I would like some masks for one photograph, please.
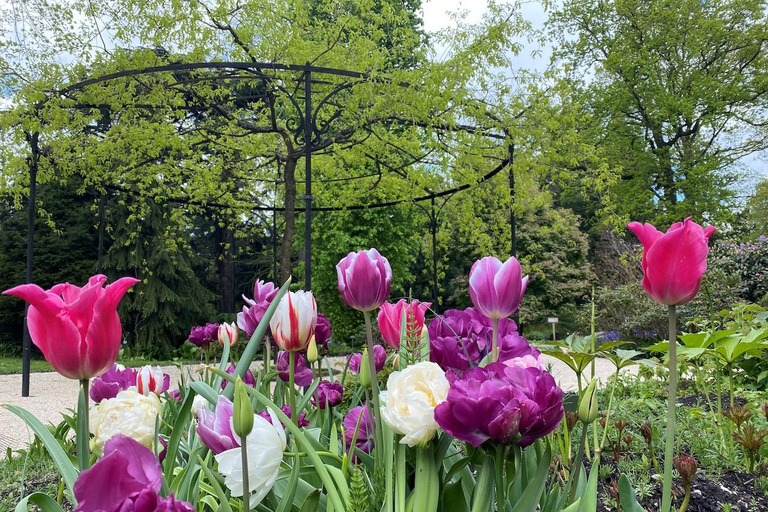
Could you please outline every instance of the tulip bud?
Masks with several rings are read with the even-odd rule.
[[[368,352],[366,347],[363,351],[361,360],[360,364],[359,381],[361,386],[365,388],[371,387],[371,377],[369,357]]]
[[[586,424],[589,424],[595,421],[598,415],[597,392],[597,380],[593,378],[582,397],[579,406],[579,420]]]
[[[318,359],[318,351],[315,334],[311,336],[307,350],[307,361],[310,363],[315,363]]]
[[[686,488],[689,488],[693,478],[697,471],[697,464],[694,458],[690,456],[682,454],[680,457],[674,457],[673,462],[683,481]]]
[[[237,343],[239,332],[234,322],[232,324],[224,323],[221,324],[218,329],[218,341],[220,345],[224,346],[225,343],[227,343],[231,346],[233,346]]]
[[[400,356],[399,352],[394,355],[394,356],[392,360],[392,364],[395,371],[400,370]]]
[[[253,430],[254,416],[253,407],[246,391],[245,385],[240,377],[237,377],[235,384],[233,416],[232,419],[234,432],[241,438],[245,438]]]

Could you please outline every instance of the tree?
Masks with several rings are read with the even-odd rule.
[[[761,236],[768,236],[768,179],[764,179],[756,185],[754,194],[747,199],[746,207],[745,211],[749,226],[751,238],[757,238]]]
[[[551,30],[561,45],[554,54],[577,76],[590,76],[582,93],[596,121],[591,128],[593,140],[598,141],[613,166],[622,168],[622,178],[615,187],[621,214],[666,225],[688,215],[714,223],[730,219],[738,176],[734,166],[742,157],[766,147],[768,92],[766,46],[768,18],[763,0],[649,0],[569,0],[551,17]]]

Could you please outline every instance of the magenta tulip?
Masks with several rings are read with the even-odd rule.
[[[305,387],[310,386],[314,378],[313,370],[308,367],[306,360],[301,354],[296,354],[295,359],[294,376],[295,384],[301,387]],[[290,378],[290,354],[286,351],[280,351],[277,360],[277,365],[278,377],[285,382],[289,382]]]
[[[332,335],[331,325],[329,320],[323,313],[318,313],[317,322],[315,330],[315,342],[320,356],[326,354],[328,349],[328,344]]]
[[[242,312],[236,315],[237,326],[245,332],[249,338],[252,336],[259,324],[263,318],[270,303],[266,301],[262,301],[248,306],[243,306]]]
[[[716,228],[712,226],[705,228],[687,218],[682,222],[673,224],[666,233],[662,233],[649,223],[631,222],[627,227],[634,232],[643,245],[642,267],[644,275],[642,284],[647,293],[656,301],[665,305],[681,305],[690,302],[698,292],[702,277],[707,268],[708,240]]]
[[[162,469],[157,459],[151,451],[131,438],[118,434],[106,442],[104,449],[104,456],[90,468],[80,473],[74,485],[74,492],[77,505],[74,512],[193,512],[194,508],[188,503],[175,500],[172,494],[165,498],[159,495],[162,485]]]
[[[526,289],[528,281],[528,276],[523,277],[521,266],[516,258],[511,257],[502,264],[499,259],[492,257],[484,257],[473,264],[469,276],[469,287],[470,297],[475,307],[484,315],[494,319],[510,317],[518,308]]]
[[[383,369],[386,362],[387,354],[385,348],[380,345],[374,345],[374,354],[375,368],[377,373]],[[362,359],[363,354],[359,353],[354,353],[348,357],[349,363],[349,370],[353,373],[357,374],[360,372],[361,364],[363,364]]]
[[[199,438],[214,454],[218,454],[230,449],[240,446],[232,430],[233,403],[224,396],[219,396],[214,412],[207,407],[202,407],[197,411],[198,421],[196,432]]]
[[[30,304],[27,316],[27,322],[31,339],[39,347],[46,359],[57,372],[68,378],[82,380],[103,374],[112,366],[117,358],[122,338],[121,324],[116,309],[124,294],[140,280],[124,277],[103,288],[107,278],[103,274],[90,277],[88,284],[81,288],[67,283],[59,284],[47,291],[34,284],[21,285],[6,291],[2,294],[17,296]]]
[[[332,382],[328,381],[320,381],[316,390],[311,399],[311,403],[320,409],[324,409],[327,407],[334,407],[338,405],[342,402],[344,390],[343,386],[337,381]]]
[[[306,427],[310,425],[310,421],[306,419],[306,414],[302,412],[297,419],[297,426],[301,428],[302,427]],[[293,419],[292,412],[290,405],[283,405],[280,409],[289,419]],[[265,410],[258,413],[260,416],[271,423],[272,421],[271,417],[268,411]],[[281,421],[281,425],[284,429],[286,427]]]
[[[371,453],[374,443],[374,436],[376,420],[367,404],[363,406],[358,406],[349,410],[343,420],[344,432],[348,452],[350,449],[354,438],[356,448],[365,453]],[[352,462],[358,462],[359,458],[356,452],[352,452]]]
[[[390,294],[392,278],[392,271],[387,259],[379,254],[376,248],[349,254],[337,264],[338,289],[344,301],[351,307],[360,311],[371,311],[382,305]]]
[[[218,324],[212,323],[208,323],[203,326],[196,326],[191,329],[188,339],[189,342],[203,349],[207,348],[212,342],[216,342],[218,339]]]
[[[430,302],[421,303],[417,300],[413,300],[410,304],[404,299],[400,299],[397,303],[393,304],[386,302],[382,304],[377,318],[378,324],[382,337],[386,344],[395,349],[399,349],[400,345],[400,334],[403,312],[405,312],[407,337],[420,337],[425,323],[425,314],[427,309],[431,306]]]

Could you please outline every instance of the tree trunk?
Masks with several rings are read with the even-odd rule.
[[[285,224],[281,250],[280,268],[281,278],[281,284],[285,282],[291,275],[292,240],[295,232],[295,212],[296,192],[295,171],[298,160],[291,155],[285,163],[284,170],[285,196],[284,204],[285,210],[284,214]]]
[[[677,188],[675,181],[675,173],[672,164],[670,147],[663,147],[658,155],[662,174],[661,179],[664,190],[664,198],[667,203],[671,205],[674,205],[678,203]]]

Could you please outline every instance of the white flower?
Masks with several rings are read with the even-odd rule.
[[[246,445],[248,465],[250,508],[256,507],[270,491],[277,479],[286,446],[286,437],[282,425],[273,412],[268,409],[272,422],[268,421],[258,414],[254,414],[254,423],[252,432],[246,437]],[[215,456],[218,463],[219,470],[225,477],[224,483],[230,490],[233,497],[243,496],[243,472],[241,454],[241,448],[237,447],[220,453]],[[236,440],[241,443],[240,437],[234,434]],[[235,428],[231,426],[233,434]]]
[[[317,309],[316,302],[311,292],[303,291],[287,292],[280,301],[270,321],[270,328],[276,345],[282,350],[293,351],[302,350],[306,348],[315,330],[317,322]]]
[[[191,414],[196,417],[199,410],[204,407],[207,407],[208,402],[203,396],[199,395],[195,395],[191,408]]]
[[[164,386],[165,375],[159,366],[144,365],[138,372],[136,385],[139,393],[146,396],[152,393],[157,395],[161,394]]]
[[[425,443],[433,438],[438,428],[437,424],[434,418],[434,410],[436,406],[447,399],[449,384],[444,372],[435,362],[421,362],[408,367],[401,371],[393,372],[389,377],[386,391],[380,394],[380,398],[382,405],[382,418],[393,431],[404,436],[400,443],[413,447]]]
[[[101,453],[105,442],[117,434],[123,434],[135,440],[148,448],[154,445],[156,433],[156,425],[159,421],[161,413],[161,404],[156,395],[152,394],[145,396],[137,392],[136,387],[131,387],[126,390],[119,392],[115,398],[107,399],[93,407],[90,411],[90,430],[93,435],[93,448],[95,452]]]

